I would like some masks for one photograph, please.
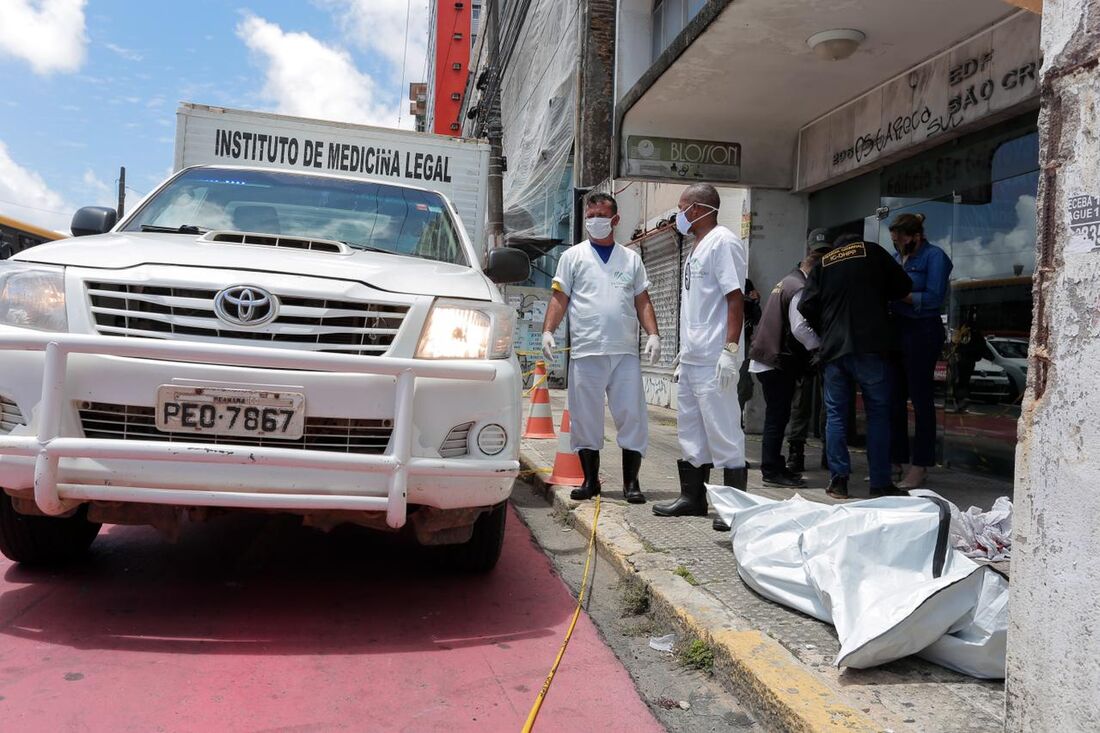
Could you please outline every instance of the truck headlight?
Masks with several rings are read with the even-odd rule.
[[[416,357],[428,359],[501,359],[509,357],[512,350],[515,313],[513,308],[503,304],[440,299],[433,304],[417,348]]]
[[[0,261],[0,324],[47,331],[67,331],[64,269],[9,261]]]

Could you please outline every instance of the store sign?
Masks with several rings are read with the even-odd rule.
[[[626,139],[625,175],[659,180],[723,182],[735,183],[740,181],[741,169],[741,148],[740,143],[630,135]]]
[[[934,142],[936,138],[965,131],[984,119],[1037,101],[1038,92],[1040,17],[1023,11],[980,34],[908,71],[803,128],[800,132],[797,190],[810,188],[887,158],[892,159],[910,148]]]
[[[1071,234],[1070,241],[1067,247],[1067,252],[1076,254],[1087,253],[1095,253],[1100,251],[1100,198],[1087,194],[1071,195],[1067,209],[1067,221]]]

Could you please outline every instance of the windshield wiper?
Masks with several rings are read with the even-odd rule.
[[[377,247],[370,245],[341,240],[338,241],[355,249],[392,255],[399,256],[404,256],[430,260],[435,261],[436,258],[420,254],[408,252],[400,252]]]
[[[140,231],[145,232],[177,233],[182,234],[188,234],[192,235],[204,233],[209,230],[190,224],[185,224],[178,227],[170,227],[144,224],[140,227]]]

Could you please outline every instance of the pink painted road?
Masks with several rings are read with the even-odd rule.
[[[518,731],[555,655],[573,607],[573,598],[512,512],[502,562],[489,577],[462,577],[434,571],[431,556],[408,559],[408,546],[348,530],[326,535],[265,517],[233,517],[186,528],[178,545],[165,544],[152,529],[105,527],[89,561],[61,573],[25,569],[0,558],[0,729],[10,731],[465,731]],[[638,696],[628,674],[602,642],[590,620],[583,616],[535,729],[543,731],[657,731],[662,729]]]

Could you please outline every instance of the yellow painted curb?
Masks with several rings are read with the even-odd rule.
[[[834,692],[773,639],[758,631],[720,631],[709,635],[713,645],[729,656],[729,661],[735,669],[730,670],[750,686],[759,705],[771,711],[776,719],[784,724],[784,728],[795,731],[840,731],[870,733],[883,730],[863,713],[838,699]]]

